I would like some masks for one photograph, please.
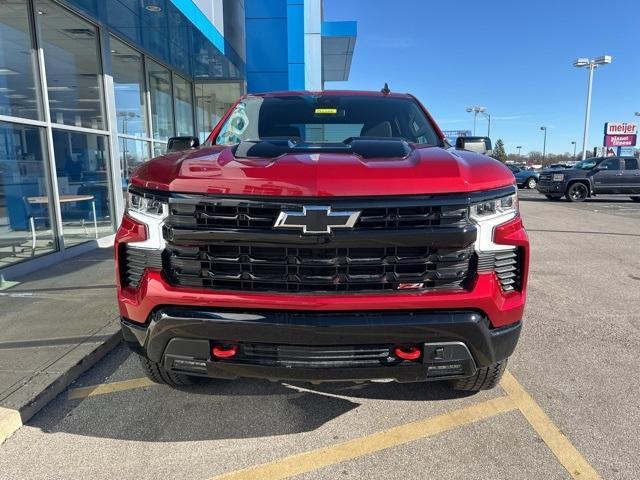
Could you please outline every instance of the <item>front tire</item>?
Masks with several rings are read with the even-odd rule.
[[[508,358],[499,362],[493,364],[487,367],[477,369],[476,373],[471,377],[455,380],[451,382],[451,387],[455,390],[461,391],[476,392],[482,390],[488,390],[494,388],[500,381],[506,369]]]
[[[579,182],[577,182],[570,185],[565,195],[568,200],[572,202],[581,202],[587,199],[589,195],[589,190],[586,184]]]
[[[525,183],[525,184],[527,188],[532,190],[536,188],[537,184],[537,181],[535,177],[530,177]]]
[[[195,378],[183,374],[179,374],[165,369],[161,364],[152,361],[142,356],[138,356],[143,370],[147,377],[155,383],[176,387],[181,386],[190,385],[194,382]]]

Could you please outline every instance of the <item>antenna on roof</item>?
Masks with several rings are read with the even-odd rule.
[[[383,95],[387,95],[391,93],[391,89],[390,91],[388,84],[385,82],[384,86],[381,90],[381,92]]]

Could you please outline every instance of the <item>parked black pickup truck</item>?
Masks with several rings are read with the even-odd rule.
[[[570,201],[577,202],[598,194],[612,194],[627,195],[631,197],[633,201],[640,202],[640,171],[638,159],[631,157],[616,157],[600,158],[596,157],[583,160],[570,169],[545,170],[540,175],[537,190],[550,199],[558,199],[564,196]]]

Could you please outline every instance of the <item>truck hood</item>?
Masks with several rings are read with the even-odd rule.
[[[145,163],[136,170],[130,180],[132,185],[144,188],[174,192],[222,195],[245,195],[293,197],[410,195],[427,194],[462,193],[498,188],[514,184],[514,178],[509,169],[499,162],[489,157],[471,152],[428,146],[424,147],[410,146],[408,154],[401,158],[367,158],[353,153],[317,152],[286,153],[273,158],[242,158],[236,155],[235,147],[210,146],[191,151],[168,154]]]

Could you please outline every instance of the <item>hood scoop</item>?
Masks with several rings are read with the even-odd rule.
[[[296,141],[292,139],[272,138],[264,138],[257,140],[249,140],[243,141],[233,148],[233,153],[236,158],[275,158],[285,154],[302,154],[306,155],[318,153],[353,154],[365,159],[374,158],[406,158],[412,150],[409,144],[402,138],[378,137],[350,137],[343,142],[335,143],[319,143]]]

